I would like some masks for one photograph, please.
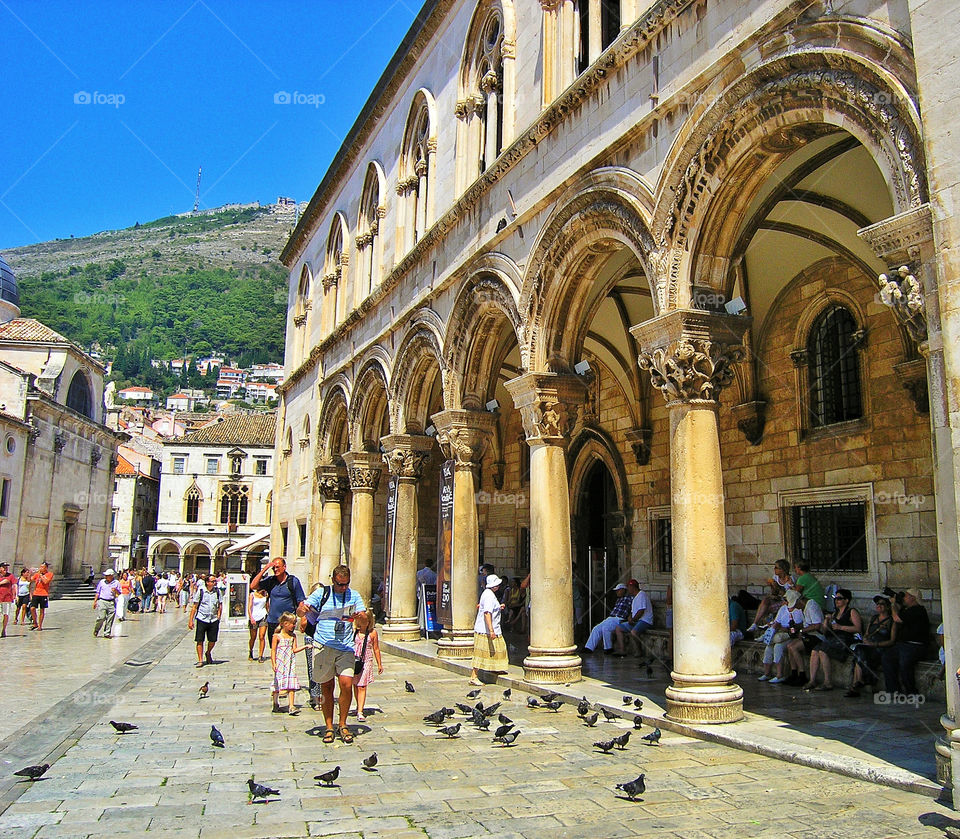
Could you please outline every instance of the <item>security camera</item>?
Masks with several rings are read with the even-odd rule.
[[[496,399],[492,399],[486,403],[485,407],[488,412],[495,412],[500,408],[500,403]]]
[[[425,430],[426,436],[433,437],[436,435],[436,430],[435,426],[431,424]]]
[[[589,361],[583,360],[575,364],[574,369],[577,374],[583,376],[590,372],[590,366]]]
[[[745,311],[747,307],[745,302],[742,297],[737,297],[724,304],[724,308],[727,313],[733,315],[737,315]]]

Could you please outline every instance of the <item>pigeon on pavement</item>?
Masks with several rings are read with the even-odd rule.
[[[557,713],[564,703],[562,701],[556,699],[546,703],[545,707]]]
[[[131,731],[137,730],[138,726],[129,723],[110,720],[110,725],[120,734],[125,734]]]
[[[584,717],[589,712],[590,706],[588,701],[584,697],[579,703],[577,707],[577,711],[579,716]]]
[[[615,745],[615,740],[611,740],[607,741],[602,741],[594,742],[593,746],[601,750],[605,753],[609,753],[613,749]]]
[[[437,711],[423,717],[423,721],[438,725],[444,722],[446,718],[443,708]]]
[[[211,725],[210,738],[214,747],[224,748],[224,739],[222,733],[217,729],[215,725]]]
[[[619,714],[608,710],[602,707],[601,710],[604,716],[608,722],[621,718]]]
[[[441,709],[443,713],[446,718],[452,717],[455,713],[455,709],[445,707]]]
[[[479,726],[481,723],[487,719],[484,714],[474,708],[472,715],[472,722],[475,726]]]
[[[614,739],[614,742],[620,750],[624,750],[629,740],[632,733],[629,729],[622,734]]]
[[[549,693],[541,696],[541,700],[546,703],[552,702],[558,697],[558,693]]]
[[[642,709],[643,705],[643,700],[639,698],[635,698],[633,702],[634,707],[638,710]]]
[[[468,716],[472,716],[474,712],[474,708],[463,703],[455,703],[457,710],[464,714]]]
[[[340,766],[338,765],[333,770],[314,776],[314,779],[327,786],[332,786],[339,776],[340,772]]]
[[[465,696],[469,699],[475,699],[481,695],[481,689],[476,689],[470,692]]]
[[[453,738],[457,736],[461,728],[461,724],[459,723],[453,724],[455,725],[444,727],[439,729],[439,733],[443,734],[449,738]]]
[[[27,779],[33,781],[38,780],[49,768],[51,764],[44,764],[29,766],[14,772],[14,775],[26,778]]]
[[[635,780],[620,784],[616,784],[616,789],[623,790],[631,801],[633,801],[645,792],[645,774],[640,774]]]
[[[629,695],[624,695],[622,698],[623,705],[630,705],[633,700],[633,697]]]
[[[279,796],[281,791],[262,785],[255,782],[254,777],[251,777],[247,782],[252,801],[263,800],[271,796]]]
[[[514,727],[514,723],[505,723],[496,729],[494,733],[494,738],[495,740],[502,737],[508,733]]]
[[[588,727],[593,727],[597,722],[599,718],[599,712],[594,712],[592,715],[584,717],[583,720]]]
[[[378,763],[378,756],[376,752],[373,752],[369,757],[365,758],[362,762],[365,769],[369,771],[373,771]]]
[[[540,703],[536,697],[532,696],[527,696],[527,703],[528,707],[533,708],[539,707]]]
[[[487,707],[480,710],[485,716],[490,717],[497,712],[502,703],[501,702],[497,702]]]
[[[512,722],[512,720],[501,712],[498,716],[498,721],[502,724],[508,724]]]
[[[405,681],[405,688],[406,692],[412,693],[416,692],[414,687],[409,681]]]
[[[658,744],[661,737],[661,730],[657,727],[654,731],[649,734],[644,736],[642,739],[652,745]]]
[[[520,734],[520,730],[514,729],[499,737],[495,737],[493,741],[502,743],[505,746],[512,746]]]
[[[507,688],[507,689],[503,691],[503,699],[506,700],[510,700],[512,693],[512,688]]]
[[[476,727],[481,731],[488,731],[491,724],[489,718],[484,718],[479,722],[478,722]]]
[[[198,700],[204,699],[208,696],[209,690],[209,682],[207,681],[199,688],[198,695]]]
[[[635,731],[641,729],[642,725],[642,718],[640,715],[635,715],[633,722]]]

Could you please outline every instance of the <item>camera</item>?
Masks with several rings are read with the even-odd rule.
[[[899,606],[902,606],[904,601],[904,592],[902,591],[896,592],[888,586],[883,589],[884,596],[894,599],[895,603]]]

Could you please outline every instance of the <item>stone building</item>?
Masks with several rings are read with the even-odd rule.
[[[13,272],[0,256],[0,427],[3,438],[0,454],[0,553],[18,568],[25,565],[34,569],[45,559],[57,577],[80,577],[101,569],[106,561],[117,443],[125,437],[104,426],[103,384],[104,368],[68,339],[34,319],[20,317],[19,296]]]
[[[110,562],[115,569],[146,567],[147,561],[147,532],[157,527],[159,496],[160,462],[129,447],[120,446],[118,452],[118,463],[115,473],[109,544]]]
[[[885,585],[922,588],[931,611],[946,620],[948,668],[957,668],[950,640],[960,636],[955,467],[960,459],[960,282],[958,278],[957,160],[946,77],[957,64],[956,11],[945,2],[799,2],[534,0],[429,0],[421,11],[341,147],[281,256],[290,271],[285,379],[279,408],[273,544],[305,578],[326,580],[334,563],[346,560],[365,595],[374,571],[387,577],[386,639],[417,638],[413,576],[424,556],[437,553],[440,488],[454,506],[445,593],[451,604],[439,655],[470,655],[480,554],[508,573],[531,573],[532,613],[526,679],[539,683],[577,680],[574,607],[632,575],[661,599],[672,584],[675,649],[666,713],[675,719],[720,723],[743,716],[727,633],[727,591],[764,581],[778,557],[809,561],[818,577],[867,597]],[[299,522],[316,523],[305,544],[279,538]],[[949,730],[958,687],[948,680]]]
[[[265,554],[271,516],[275,427],[275,416],[271,414],[239,414],[220,418],[183,436],[163,441],[159,509],[156,529],[148,533],[147,554],[151,568],[181,571],[185,573],[247,570],[245,563],[250,563],[259,571],[259,558]],[[227,549],[245,542],[245,551],[227,554]]]

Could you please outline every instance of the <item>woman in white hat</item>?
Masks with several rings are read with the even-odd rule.
[[[496,673],[506,673],[508,664],[507,650],[501,631],[501,609],[496,594],[503,582],[496,574],[491,574],[486,577],[485,589],[481,595],[474,630],[474,649],[470,684],[479,686],[483,684],[479,679],[478,670],[484,670]]]

